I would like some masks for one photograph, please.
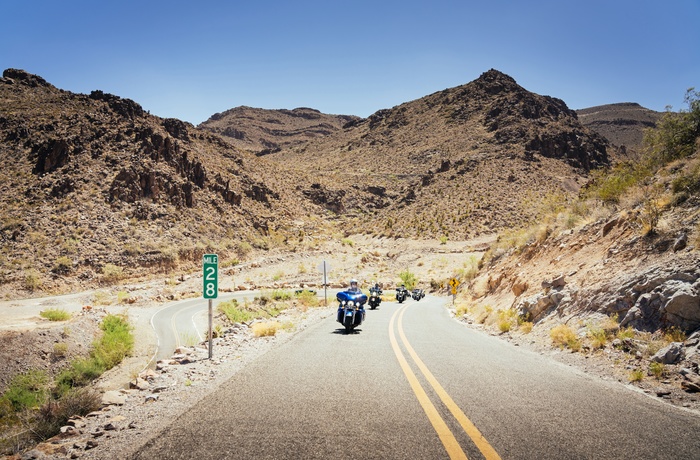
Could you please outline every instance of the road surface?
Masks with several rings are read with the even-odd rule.
[[[697,414],[662,403],[615,382],[602,381],[545,357],[468,328],[450,317],[443,299],[429,296],[419,302],[385,302],[376,310],[368,310],[366,321],[355,333],[346,334],[332,316],[299,333],[295,338],[259,358],[152,438],[133,458],[201,459],[214,458],[261,459],[303,458],[308,459],[415,459],[419,458],[562,459],[700,459],[700,418]]]

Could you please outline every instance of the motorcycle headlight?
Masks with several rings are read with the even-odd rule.
[[[355,303],[351,300],[352,301],[348,301],[347,306],[349,307],[353,307]]]

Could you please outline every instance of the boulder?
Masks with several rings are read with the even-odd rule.
[[[651,357],[651,361],[660,363],[665,364],[674,364],[678,362],[684,358],[685,354],[683,343],[679,342],[673,342],[666,347],[658,351],[655,355]]]

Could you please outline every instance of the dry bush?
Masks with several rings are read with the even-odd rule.
[[[566,324],[560,324],[550,330],[550,336],[554,344],[561,347],[565,347],[570,349],[573,351],[578,351],[581,347],[580,341],[574,330]]]
[[[276,321],[270,321],[266,322],[260,322],[253,324],[252,328],[253,332],[256,337],[262,337],[275,336],[278,331],[281,327],[280,323]]]

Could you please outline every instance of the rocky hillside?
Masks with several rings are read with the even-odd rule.
[[[307,141],[312,141],[317,138],[330,135],[342,129],[345,124],[359,118],[354,116],[324,114],[317,110],[309,108],[303,108],[271,110],[241,106],[214,115],[198,126],[226,137],[236,147],[261,155],[277,152],[284,148],[291,148]]]
[[[164,119],[149,115],[136,102],[98,91],[85,95],[62,91],[39,77],[20,70],[7,69],[0,81],[0,209],[3,217],[0,232],[0,293],[7,295],[27,295],[32,292],[60,292],[66,289],[79,289],[128,277],[171,271],[175,267],[201,262],[201,255],[209,250],[232,260],[255,247],[264,248],[288,234],[304,233],[299,217],[320,215],[319,208],[295,187],[300,175],[292,176],[261,159],[237,149],[221,137],[176,119]]]
[[[394,236],[428,238],[465,238],[529,222],[538,215],[540,204],[544,197],[554,195],[568,196],[576,194],[592,169],[608,164],[607,141],[581,124],[573,111],[561,100],[532,93],[518,85],[514,79],[496,70],[490,70],[468,84],[444,90],[346,124],[343,130],[305,144],[284,149],[268,156],[283,165],[302,165],[320,177],[333,179],[326,187],[335,189],[333,210],[372,217],[370,223],[364,218],[357,221],[357,230]],[[366,198],[358,203],[354,191],[364,191]]]
[[[583,125],[605,137],[612,145],[618,147],[621,158],[638,154],[642,146],[644,129],[655,127],[662,114],[645,108],[636,103],[618,103],[587,108],[576,111],[579,119]]]
[[[41,77],[8,68],[0,81],[0,168],[0,207],[2,211],[0,275],[0,294],[11,296],[85,288],[126,278],[198,266],[204,252],[217,252],[230,265],[254,251],[277,247],[287,252],[314,248],[316,238],[363,232],[375,236],[460,240],[531,222],[543,212],[543,203],[575,197],[591,170],[609,164],[606,140],[584,127],[563,101],[529,92],[503,73],[492,69],[470,83],[378,112],[365,119],[322,114],[312,109],[268,111],[240,107],[214,116],[201,129],[176,119],[164,119],[147,114],[138,103],[99,91],[85,95],[59,90]],[[271,152],[259,157],[260,152],[255,144]]]

